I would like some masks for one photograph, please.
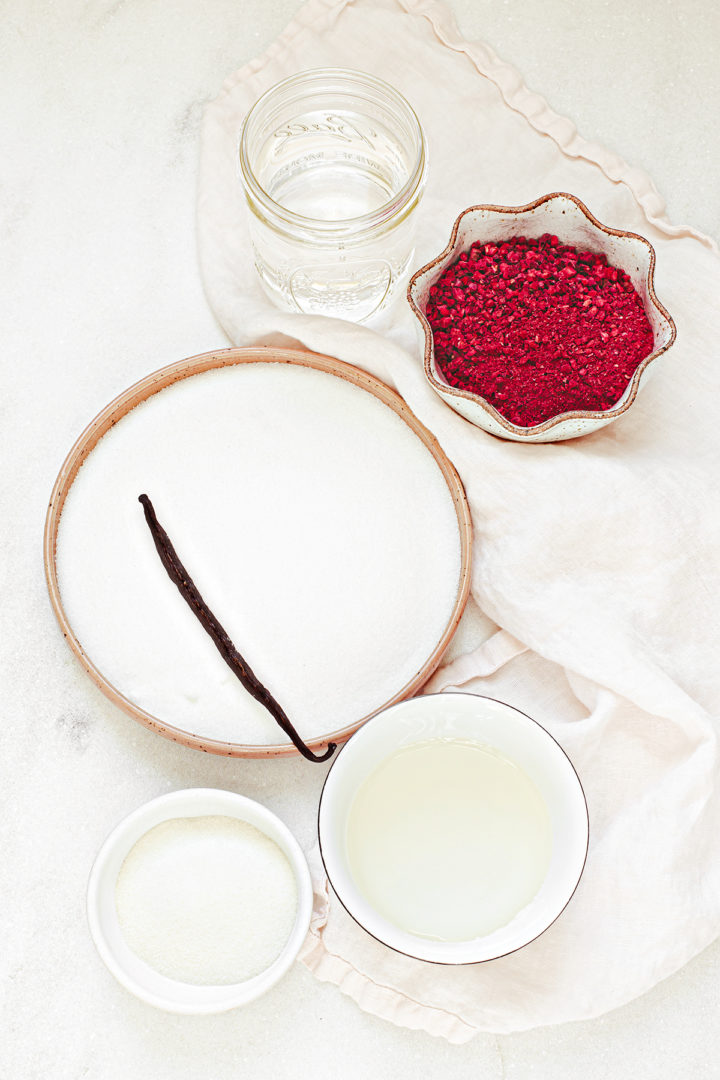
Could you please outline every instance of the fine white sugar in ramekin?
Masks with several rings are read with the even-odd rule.
[[[297,842],[283,822],[261,804],[230,791],[199,788],[173,792],[143,805],[122,821],[104,842],[90,874],[87,901],[89,927],[98,952],[112,974],[125,988],[150,1005],[176,1013],[211,1013],[225,1011],[255,999],[276,983],[292,965],[307,934],[312,908],[312,886],[306,860]],[[254,874],[258,896],[245,895],[245,912],[253,916],[264,942],[259,949],[253,939],[253,927],[237,927],[237,940],[228,943],[228,956],[222,961],[215,927],[198,928],[197,914],[204,909],[218,916],[225,928],[232,927],[232,914],[227,911],[228,896],[210,895],[217,876],[210,859],[200,908],[168,901],[166,925],[154,903],[143,920],[137,904],[153,875],[152,854],[162,859],[162,833],[149,834],[159,826],[190,819],[232,819],[257,831],[268,840],[268,846],[252,844],[252,833],[226,833],[260,855],[244,865],[246,873]],[[177,874],[178,834],[170,830],[167,851]],[[131,870],[129,886],[118,891],[118,881],[125,863]],[[241,879],[232,871],[224,880],[230,888]],[[233,970],[247,977],[235,982],[225,981]],[[195,925],[198,939],[189,941],[187,930]],[[269,965],[252,974],[264,957]],[[242,941],[249,942],[248,955],[243,958]],[[194,850],[195,869],[199,868],[197,842]],[[147,962],[148,958],[165,969],[166,974]],[[207,979],[214,976],[224,980],[207,984]],[[203,940],[207,941],[207,953],[203,955]],[[125,860],[134,855],[135,866]]]

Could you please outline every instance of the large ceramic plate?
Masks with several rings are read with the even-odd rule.
[[[269,756],[297,752],[262,708],[233,676],[163,570],[136,497],[146,491],[190,574],[236,646],[279,701],[307,743],[314,748],[345,739],[375,712],[418,691],[436,668],[460,618],[468,595],[471,534],[470,514],[460,479],[437,443],[398,396],[371,375],[327,356],[260,346],[202,354],[161,369],[123,392],[91,422],[71,449],[54,486],[45,528],[45,564],[51,602],[68,643],[101,691],[129,715],[167,738],[207,752],[235,756]]]

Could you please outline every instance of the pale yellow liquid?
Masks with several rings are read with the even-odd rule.
[[[399,750],[383,762],[361,785],[350,808],[346,837],[349,866],[358,888],[381,915],[406,932],[441,941],[464,941],[483,936],[508,923],[538,892],[548,869],[552,848],[551,824],[545,800],[523,769],[485,745],[457,739],[433,739]]]

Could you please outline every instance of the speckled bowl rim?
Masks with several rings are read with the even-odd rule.
[[[47,511],[44,534],[44,566],[50,602],[66,642],[92,680],[105,696],[129,716],[169,740],[203,752],[230,757],[270,757],[299,755],[293,743],[242,743],[205,737],[175,726],[151,714],[124,695],[105,677],[86,652],[76,635],[64,609],[56,566],[56,554],[58,530],[65,499],[82,464],[106,432],[137,405],[176,381],[213,369],[246,363],[271,363],[297,365],[334,375],[371,394],[394,412],[420,440],[435,460],[448,489],[456,516],[460,549],[460,569],[453,607],[442,634],[421,668],[385,702],[380,702],[372,712],[345,727],[310,739],[306,744],[313,750],[324,748],[328,742],[342,743],[368,719],[389,706],[417,693],[438,667],[461,619],[470,591],[472,543],[472,521],[467,497],[459,475],[433,434],[425,427],[399,395],[370,373],[333,357],[308,351],[268,346],[253,346],[222,349],[199,354],[161,368],[135,383],[112,400],[87,426],[70,449],[54,484]]]
[[[407,286],[407,299],[411,309],[423,328],[425,337],[424,360],[425,375],[432,386],[444,396],[462,398],[475,402],[498,424],[514,437],[532,437],[535,442],[538,435],[551,431],[563,422],[578,419],[609,421],[625,413],[635,401],[642,375],[652,362],[668,350],[677,338],[675,322],[657,297],[654,288],[655,248],[645,237],[631,231],[614,229],[601,223],[577,196],[564,192],[553,192],[523,206],[515,207],[486,204],[468,207],[459,214],[454,223],[448,244],[440,254],[413,274]],[[470,212],[483,211],[520,215],[533,210],[554,199],[570,200],[594,227],[609,236],[628,238],[640,241],[649,252],[649,264],[646,281],[650,301],[669,324],[670,334],[668,342],[645,358],[637,367],[630,382],[628,397],[621,405],[609,410],[575,410],[559,414],[534,427],[521,427],[503,417],[483,396],[439,382],[432,371],[433,347],[433,332],[423,312],[415,301],[413,292],[416,282],[439,264],[453,252],[462,220]]]

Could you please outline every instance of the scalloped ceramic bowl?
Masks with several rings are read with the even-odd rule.
[[[654,293],[655,251],[643,236],[609,228],[598,221],[578,198],[567,193],[553,193],[522,207],[478,206],[464,210],[456,220],[448,245],[440,255],[414,274],[408,286],[408,300],[415,315],[424,353],[425,374],[433,389],[454,409],[468,420],[496,436],[522,442],[551,442],[578,437],[600,429],[628,411],[655,368],[654,362],[673,344],[676,334],[675,324]],[[610,263],[626,272],[642,299],[654,336],[654,349],[638,366],[624,393],[614,407],[605,411],[573,411],[560,414],[532,427],[521,427],[507,420],[482,396],[449,385],[435,362],[432,331],[425,315],[430,287],[437,281],[445,269],[475,242],[504,241],[514,236],[539,237],[546,233],[557,235],[562,243],[604,254]]]

